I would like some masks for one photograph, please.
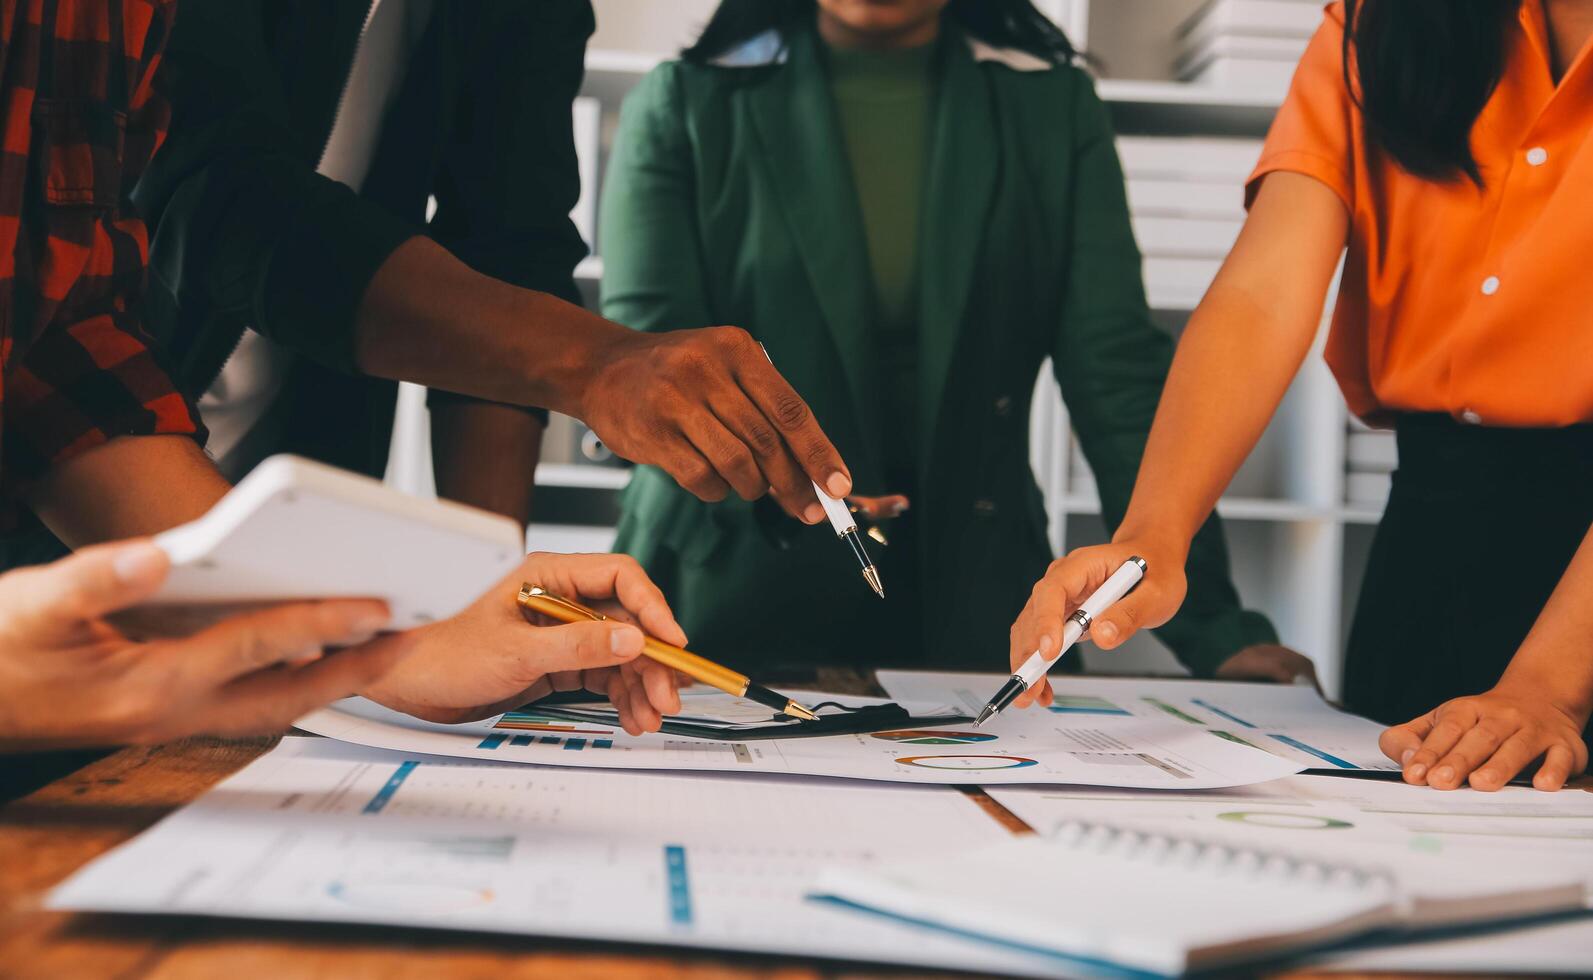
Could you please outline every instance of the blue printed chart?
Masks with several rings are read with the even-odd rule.
[[[1068,717],[1086,717],[1105,732],[1116,726],[1151,720],[1197,729],[1225,742],[1263,752],[1311,771],[1397,771],[1399,767],[1383,755],[1377,743],[1383,726],[1333,707],[1311,686],[1138,678],[1055,677],[1052,681],[1056,699],[1049,711]],[[990,690],[1004,679],[998,676],[881,670],[878,680],[892,696],[905,701],[938,697],[965,711],[982,703]],[[1000,733],[1000,725],[992,722],[988,729]],[[1000,721],[1021,712],[1008,711]]]
[[[876,733],[741,741],[694,738],[656,733],[634,736],[597,725],[560,721],[518,712],[466,725],[441,725],[420,721],[362,699],[350,699],[299,720],[298,727],[333,738],[381,749],[505,762],[597,768],[791,774],[914,783],[1069,784],[1161,789],[1215,788],[1260,782],[1297,772],[1302,765],[1157,712],[1135,717],[1126,698],[1086,692],[1077,712],[1010,712],[979,730],[970,726],[910,727]],[[724,697],[726,712],[742,710],[729,696],[695,694],[691,697],[692,715],[714,717],[716,697]],[[810,702],[836,701],[860,707],[880,700],[792,690],[791,695]],[[949,714],[949,691],[941,698],[914,701],[917,718]]]

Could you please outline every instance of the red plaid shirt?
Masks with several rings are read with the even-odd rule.
[[[43,475],[51,465],[122,435],[201,434],[197,412],[158,363],[136,307],[144,282],[148,253],[147,227],[131,214],[128,195],[164,136],[170,112],[151,84],[175,14],[175,0],[0,0],[0,279],[0,486],[12,488]]]

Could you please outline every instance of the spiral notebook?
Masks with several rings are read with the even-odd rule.
[[[1076,821],[1049,837],[1032,837],[897,865],[825,870],[808,897],[979,941],[1152,976],[1168,976],[1268,959],[1377,932],[1409,932],[1479,923],[1531,919],[1583,909],[1588,888],[1577,871],[1512,871],[1508,853],[1486,847],[1426,855],[1411,855],[1408,841],[1368,848],[1354,859],[1322,855],[1320,851],[1292,853],[1119,826]]]

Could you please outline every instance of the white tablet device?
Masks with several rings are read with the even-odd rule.
[[[173,566],[165,584],[148,605],[187,606],[245,605],[285,600],[354,597],[383,599],[390,604],[393,629],[404,629],[457,614],[515,568],[524,556],[524,532],[513,520],[459,504],[412,497],[372,479],[298,457],[278,455],[262,463],[201,518],[158,535],[154,541],[169,554]]]

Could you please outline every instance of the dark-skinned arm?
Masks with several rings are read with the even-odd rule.
[[[186,0],[170,47],[167,79],[177,110],[167,143],[135,195],[141,212],[158,222],[151,277],[152,302],[193,315],[227,314],[320,363],[495,401],[548,408],[584,420],[620,457],[660,466],[700,498],[721,499],[732,490],[750,499],[771,490],[788,511],[812,523],[823,519],[809,477],[839,497],[851,491],[848,469],[805,405],[743,330],[726,326],[647,336],[627,330],[560,298],[485,275],[412,227],[317,173],[304,157],[265,38],[268,21],[281,12],[263,0]]]

